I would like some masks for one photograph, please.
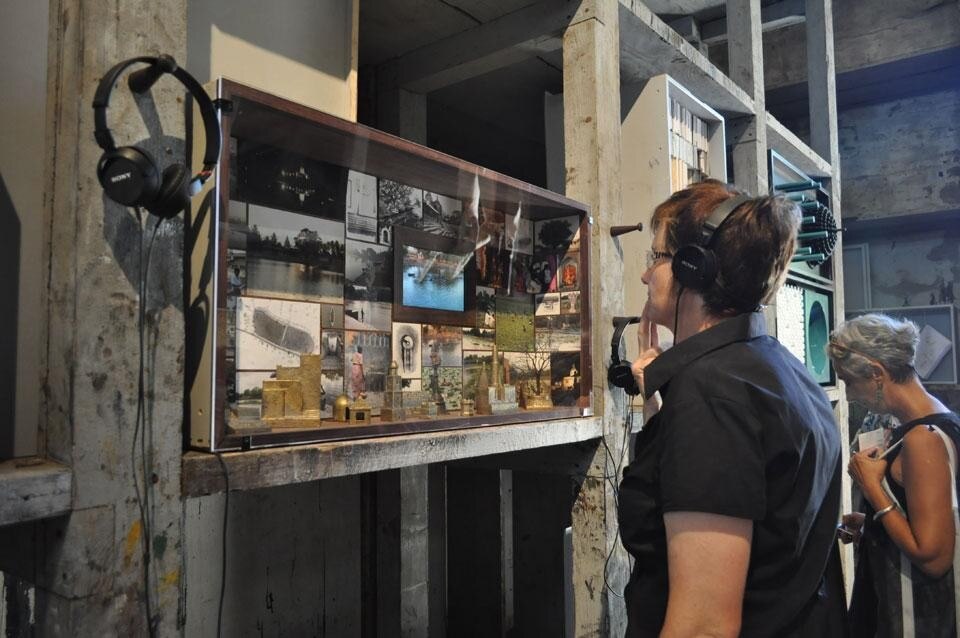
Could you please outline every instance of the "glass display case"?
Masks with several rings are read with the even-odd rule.
[[[186,241],[189,294],[187,317],[188,447],[214,451],[578,417],[591,409],[589,263],[589,214],[584,204],[362,125],[358,125],[227,80],[217,80],[214,89],[219,101],[224,150],[211,191],[194,205]]]

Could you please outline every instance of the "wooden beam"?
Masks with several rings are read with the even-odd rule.
[[[70,468],[55,462],[35,457],[29,457],[0,462],[0,526],[31,521],[66,514],[71,508],[72,474]]]
[[[761,27],[763,32],[775,30],[802,23],[806,20],[804,0],[780,0],[782,1],[761,7]],[[715,44],[727,40],[728,23],[726,17],[700,24],[700,40],[707,44]]]
[[[545,53],[559,50],[562,45],[561,37],[572,15],[570,4],[559,0],[545,0],[432,44],[420,48],[382,65],[394,69],[398,86],[415,93],[427,93]]]
[[[620,46],[620,72],[623,83],[627,84],[639,82],[662,73],[668,74],[716,110],[729,114],[754,114],[753,99],[714,65],[698,50],[652,12],[642,0],[619,0]]]
[[[221,454],[228,471],[231,490],[254,489],[431,463],[437,463],[504,452],[585,441],[598,438],[602,432],[600,419],[595,417],[573,419],[409,435],[400,437],[381,437],[369,439],[263,449]],[[224,488],[224,477],[216,455],[198,452],[189,452],[183,455],[183,496],[192,497],[221,492]]]

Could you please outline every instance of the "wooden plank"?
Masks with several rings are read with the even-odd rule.
[[[715,66],[698,50],[647,8],[642,0],[620,0],[619,7],[620,39],[620,73],[624,83],[634,83],[662,73],[667,73],[712,107],[728,115],[733,114],[749,115],[756,111],[751,97]]]
[[[765,109],[765,95],[760,0],[727,0],[727,22],[729,37],[727,44],[731,79],[749,94],[753,101],[756,115],[747,115],[731,126],[730,142],[734,167],[733,173],[737,187],[755,195],[765,194],[768,190],[767,149],[767,129],[764,117]]]
[[[72,472],[70,468],[56,462],[35,457],[29,457],[0,462],[0,526],[37,520],[65,514],[70,511],[72,498]]]
[[[521,61],[558,50],[563,46],[561,36],[572,15],[569,3],[556,0],[545,0],[413,51],[379,67],[395,77],[396,85],[416,93],[428,93]]]
[[[244,490],[434,463],[519,450],[585,441],[599,437],[602,431],[600,419],[595,416],[565,420],[418,434],[401,437],[388,437],[263,449],[221,454],[229,472],[231,490]],[[223,475],[216,454],[189,452],[183,455],[183,496],[189,497],[221,492],[224,488]]]

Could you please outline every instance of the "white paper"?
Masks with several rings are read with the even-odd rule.
[[[879,428],[866,432],[862,432],[858,434],[858,450],[863,451],[871,448],[878,447],[882,450],[884,446],[884,428]]]
[[[915,364],[915,368],[919,376],[923,379],[928,378],[952,346],[951,340],[929,325],[925,325],[920,332]]]

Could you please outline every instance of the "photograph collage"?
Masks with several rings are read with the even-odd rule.
[[[227,239],[225,308],[221,309],[226,387],[226,425],[231,432],[320,427],[322,421],[342,418],[336,407],[344,403],[382,421],[505,413],[577,405],[580,397],[581,331],[579,216],[533,221],[495,204],[450,196],[259,145],[231,140],[234,159],[225,231]]]

